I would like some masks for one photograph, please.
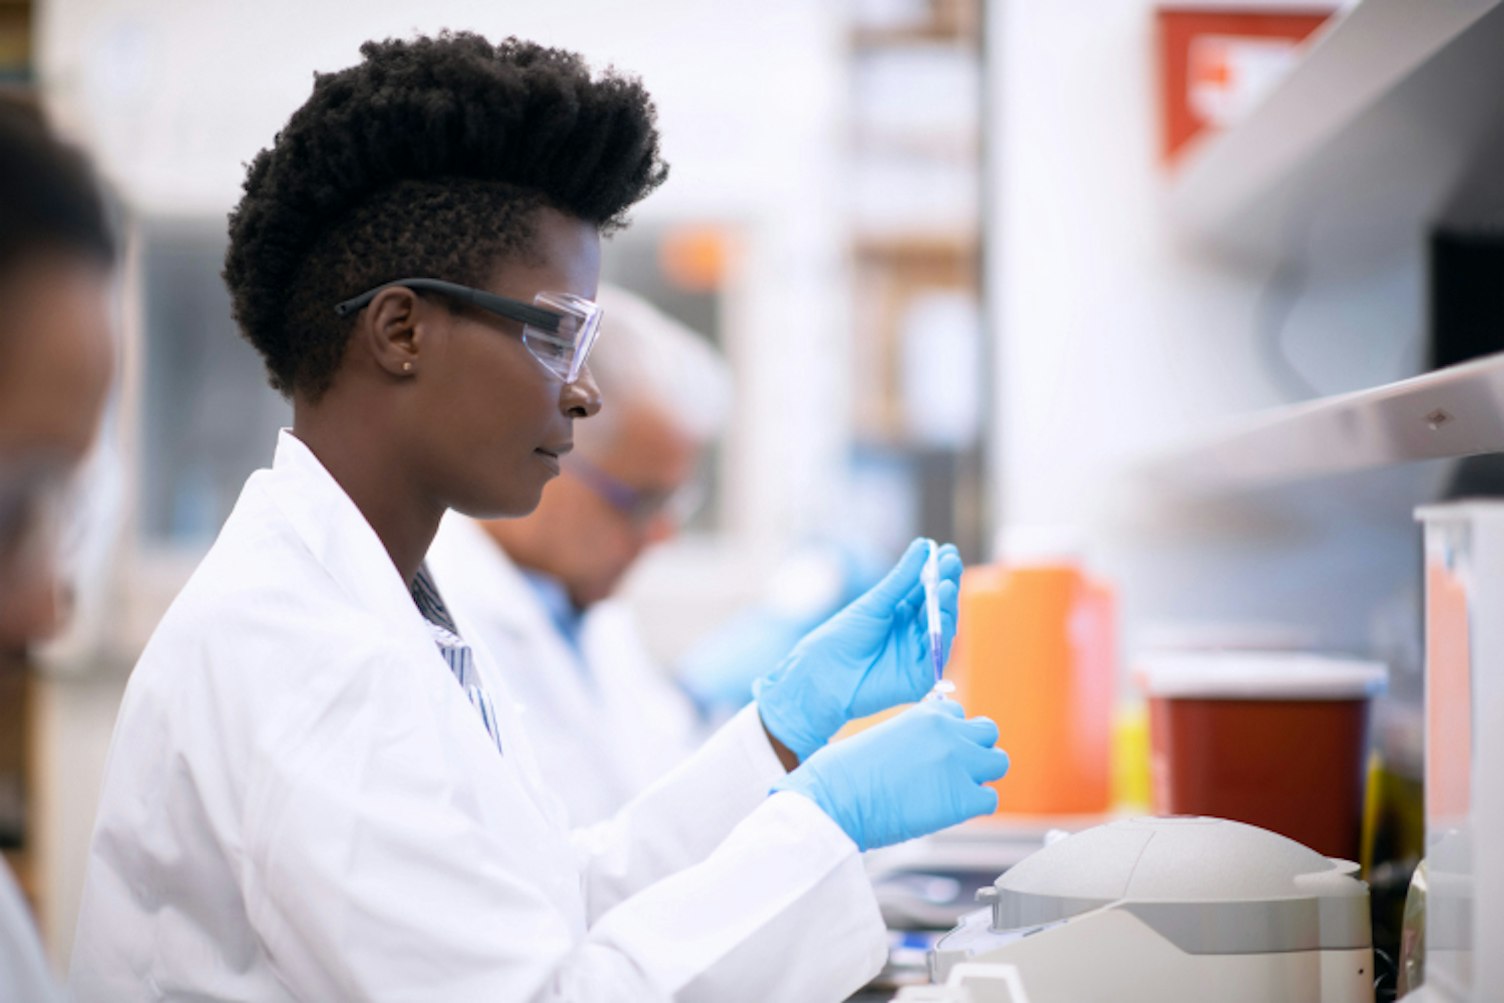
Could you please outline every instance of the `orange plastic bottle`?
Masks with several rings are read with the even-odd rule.
[[[948,672],[957,687],[956,697],[971,715],[987,715],[1000,729],[1000,745],[1012,759],[1008,775],[995,785],[999,795],[999,814],[1055,815],[1100,813],[1109,809],[1111,797],[1111,736],[1115,689],[1115,601],[1111,590],[1069,563],[1025,566],[984,565],[968,568],[961,583],[958,632]]]

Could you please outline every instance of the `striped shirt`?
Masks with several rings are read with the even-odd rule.
[[[503,749],[493,705],[475,669],[472,649],[460,636],[452,616],[448,610],[425,563],[420,566],[410,591],[443,657],[471,703],[476,709],[488,734],[500,753]]]

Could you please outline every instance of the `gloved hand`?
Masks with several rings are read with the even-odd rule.
[[[960,705],[947,699],[920,704],[875,727],[820,750],[773,786],[773,791],[789,790],[808,797],[823,809],[863,851],[892,844],[936,831],[996,809],[997,793],[981,784],[1001,778],[1009,768],[1007,753],[993,747],[998,738],[997,726],[984,716],[967,720]]]
[[[828,741],[845,722],[922,698],[934,683],[920,573],[927,557],[928,540],[915,540],[892,570],[873,588],[803,638],[776,669],[753,686],[762,720],[769,732],[803,761]],[[947,655],[955,630],[962,563],[954,546],[946,543],[937,554],[940,579],[938,589],[942,626],[942,656]]]

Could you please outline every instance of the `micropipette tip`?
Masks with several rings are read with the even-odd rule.
[[[928,544],[928,553],[921,577],[925,593],[928,638],[935,683],[927,699],[941,699],[954,690],[954,684],[943,679],[942,635],[939,608],[939,595],[938,548],[932,539]]]

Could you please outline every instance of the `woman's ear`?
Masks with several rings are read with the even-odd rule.
[[[424,326],[431,313],[426,303],[411,290],[398,284],[381,290],[361,314],[357,322],[356,336],[378,368],[397,378],[411,377],[418,371],[423,344]]]

